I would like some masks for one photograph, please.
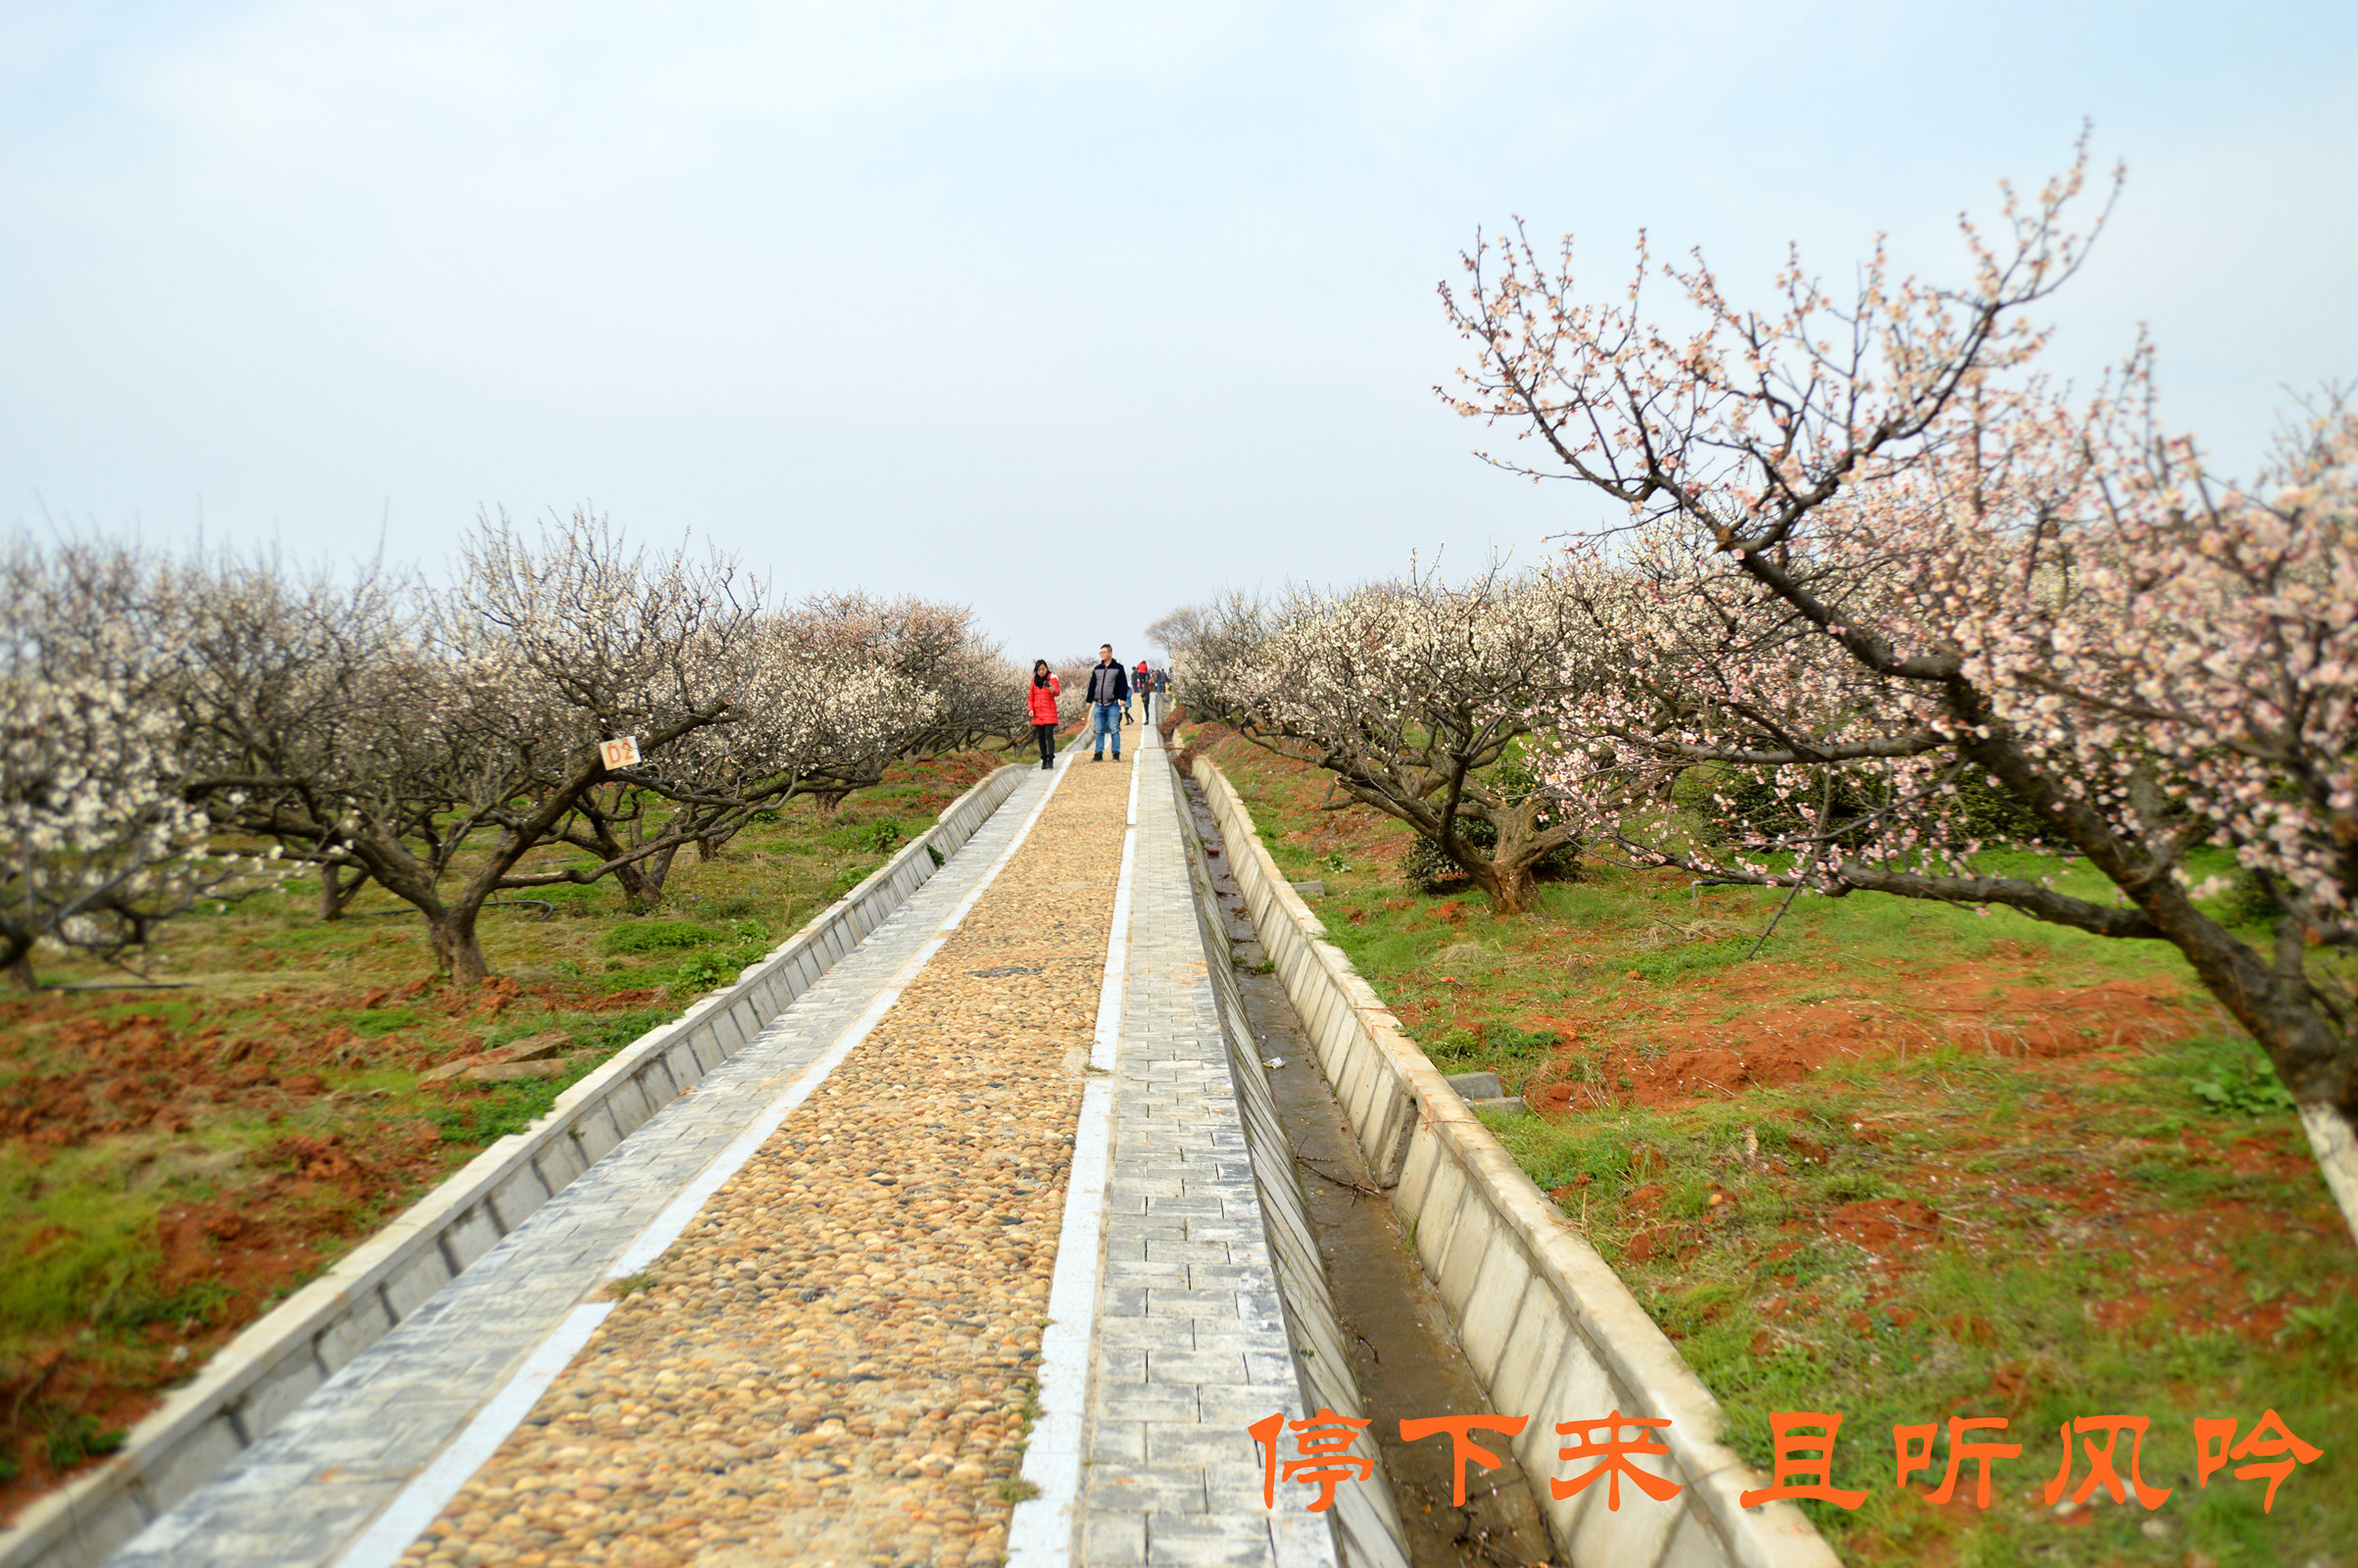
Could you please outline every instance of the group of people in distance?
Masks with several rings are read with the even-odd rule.
[[[1109,738],[1113,760],[1120,761],[1121,732],[1134,695],[1139,700],[1144,723],[1154,722],[1154,698],[1168,689],[1168,671],[1154,670],[1144,659],[1130,671],[1114,659],[1110,644],[1101,645],[1100,660],[1088,674],[1087,699],[1095,747],[1092,761],[1104,761]],[[1043,769],[1053,767],[1061,685],[1046,660],[1036,660],[1028,695],[1028,709]]]

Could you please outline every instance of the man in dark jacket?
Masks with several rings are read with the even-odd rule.
[[[1114,760],[1120,760],[1121,712],[1132,692],[1125,669],[1113,657],[1110,645],[1102,645],[1100,662],[1089,672],[1086,694],[1092,716],[1095,751],[1092,761],[1104,760],[1106,739],[1110,737]]]

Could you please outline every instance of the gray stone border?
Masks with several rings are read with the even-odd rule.
[[[650,1030],[558,1097],[548,1114],[522,1133],[503,1138],[220,1350],[195,1378],[135,1426],[124,1448],[102,1467],[33,1503],[0,1539],[0,1568],[92,1568],[282,1420],[310,1393],[424,1302],[664,1105],[736,1053],[898,907],[961,847],[1024,779],[1028,768],[1002,765],[948,807],[935,825],[726,988],[696,1000],[676,1018]]]
[[[1208,758],[1193,764],[1226,841],[1229,861],[1259,935],[1368,1160],[1404,1219],[1494,1409],[1534,1418],[1514,1446],[1534,1482],[1559,1474],[1555,1421],[1604,1416],[1609,1409],[1673,1419],[1659,1434],[1683,1489],[1669,1504],[1627,1494],[1619,1511],[1608,1510],[1600,1484],[1563,1500],[1535,1496],[1566,1561],[1636,1568],[1840,1568],[1833,1549],[1790,1501],[1744,1509],[1737,1494],[1763,1483],[1722,1441],[1721,1408],[1614,1272],[1533,1183],[1400,1026],[1279,871],[1238,795]]]

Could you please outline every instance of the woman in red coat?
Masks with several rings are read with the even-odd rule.
[[[1031,684],[1027,691],[1028,710],[1044,769],[1052,768],[1055,752],[1055,740],[1058,722],[1058,701],[1061,684],[1051,671],[1047,660],[1037,660],[1035,663]]]

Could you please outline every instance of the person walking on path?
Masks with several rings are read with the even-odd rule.
[[[1045,660],[1036,660],[1031,683],[1027,691],[1028,711],[1044,770],[1053,768],[1057,725],[1060,683]]]
[[[1143,659],[1133,673],[1132,689],[1138,700],[1142,726],[1153,723],[1153,705],[1154,679],[1152,669],[1148,662]]]
[[[1111,646],[1102,644],[1100,662],[1090,670],[1086,697],[1092,713],[1094,748],[1093,761],[1104,760],[1106,742],[1110,736],[1113,760],[1120,760],[1121,733],[1121,712],[1126,708],[1131,692],[1125,668],[1113,658]]]

